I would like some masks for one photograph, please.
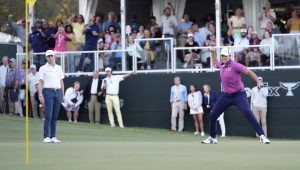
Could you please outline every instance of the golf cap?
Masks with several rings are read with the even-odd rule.
[[[31,64],[30,67],[30,69],[34,69],[32,68],[36,69],[36,65],[35,64]]]
[[[247,29],[241,29],[241,33],[247,33]]]
[[[191,32],[190,34],[189,32],[188,37],[194,37],[194,36]]]
[[[51,55],[54,56],[55,54],[53,50],[47,50],[46,53],[46,57]]]
[[[226,47],[225,47],[221,49],[221,55],[228,56],[232,55],[231,54],[231,49]]]
[[[109,72],[107,71],[111,72],[111,68],[110,67],[106,67],[105,70],[105,72]]]
[[[14,58],[10,58],[9,62],[11,62],[15,63],[16,61],[16,59]]]

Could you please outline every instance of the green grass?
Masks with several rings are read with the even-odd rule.
[[[165,130],[140,128],[111,128],[106,125],[91,125],[82,123],[74,124],[63,122],[58,122],[58,137],[64,143],[56,144],[46,144],[42,143],[42,121],[30,119],[29,125],[30,131],[30,163],[27,167],[25,164],[25,119],[0,115],[0,170],[91,170],[95,169],[100,170],[188,170],[211,169],[216,170],[220,169],[225,170],[229,169],[238,170],[300,170],[300,141],[282,140],[272,140],[271,145],[263,145],[253,138],[232,137],[220,138],[218,145],[203,145],[199,142],[204,139],[189,132],[181,133],[176,133]]]

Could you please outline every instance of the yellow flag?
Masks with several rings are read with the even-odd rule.
[[[27,4],[32,5],[30,6],[34,6],[34,5],[37,0],[26,0]]]

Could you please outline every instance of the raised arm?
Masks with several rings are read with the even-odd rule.
[[[130,76],[136,72],[134,71],[131,72],[123,75],[124,78],[126,78]]]
[[[258,80],[257,76],[252,70],[248,69],[247,69],[245,73],[247,75],[253,79],[257,84],[257,88],[258,86],[259,88],[263,86],[263,85],[264,84],[259,81]]]

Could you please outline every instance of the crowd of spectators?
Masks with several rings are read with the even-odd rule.
[[[106,51],[99,54],[98,68],[103,69],[108,66],[117,69],[121,69],[121,63],[124,53],[120,52],[106,52],[109,50],[122,50],[120,20],[112,10],[107,14],[107,19],[101,16],[90,15],[89,18],[84,18],[81,14],[73,14],[67,21],[57,20],[54,26],[50,25],[48,21],[43,19],[38,19],[32,27],[29,37],[29,48],[32,52],[37,53],[44,52],[49,49],[59,52],[72,51],[87,51],[81,54],[75,53],[66,53],[66,72],[86,71],[93,72],[95,63],[94,53],[89,51]],[[136,49],[136,54],[138,61],[138,69],[148,69],[159,68],[158,58],[167,55],[171,49],[168,41],[159,41],[149,40],[149,38],[174,38],[176,46],[183,47],[211,47],[216,45],[216,29],[214,17],[209,15],[203,23],[190,19],[189,14],[184,14],[181,21],[177,21],[176,17],[174,16],[172,7],[166,6],[158,23],[155,16],[151,16],[147,24],[143,25],[139,22],[137,16],[133,16],[126,27],[126,49],[131,50]],[[272,35],[282,33],[276,27],[277,22],[281,19],[276,18],[276,12],[271,8],[271,4],[267,2],[260,13],[257,19],[260,28],[256,31],[252,26],[247,24],[241,8],[237,8],[233,14],[227,18],[223,16],[222,27],[222,34],[221,45],[225,45],[234,46],[235,59],[247,66],[269,66],[270,54],[266,47],[249,48],[236,46],[263,45],[272,45],[266,34]],[[181,68],[194,68],[196,63],[201,63],[205,68],[210,66],[210,49],[203,49],[201,50],[183,50],[177,53]],[[275,44],[275,54],[277,58],[278,64],[285,64],[286,60],[291,54],[294,39],[290,38],[290,43],[284,44],[286,40],[278,38]],[[291,12],[291,16],[285,27],[291,33],[299,33],[299,26],[300,20],[299,15],[299,11],[296,10]],[[22,28],[24,29],[24,21],[20,21],[18,25],[11,20],[12,16],[9,16],[9,23],[19,35],[23,43],[25,38],[22,33]],[[132,69],[132,64],[133,50],[125,53],[126,69]],[[38,69],[46,60],[40,55],[35,55],[34,60]],[[135,43],[135,39],[145,39],[146,40]],[[289,45],[289,48],[284,48],[283,45]],[[89,21],[85,24],[86,19]]]

